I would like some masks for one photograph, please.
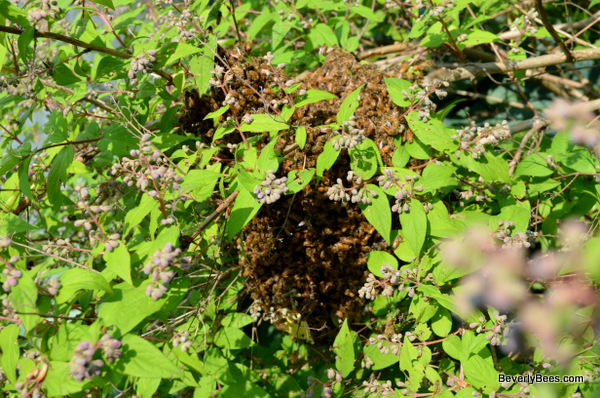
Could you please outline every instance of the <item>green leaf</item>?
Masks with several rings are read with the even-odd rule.
[[[196,88],[200,94],[204,93],[211,87],[209,82],[212,77],[211,70],[213,70],[215,65],[214,60],[217,47],[217,41],[214,34],[205,34],[204,44],[200,47],[202,51],[200,54],[192,56],[189,62],[189,68],[193,75],[196,83]]]
[[[283,41],[288,33],[292,27],[292,23],[286,19],[282,21],[283,20],[278,19],[275,23],[271,29],[271,51],[275,51]]]
[[[338,42],[335,33],[332,28],[327,25],[322,23],[318,23],[309,32],[308,37],[312,44],[312,48],[316,48],[323,45],[329,47],[338,45]]]
[[[10,213],[0,213],[0,231],[4,234],[10,234],[31,231],[38,229],[39,228],[28,223],[17,215]]]
[[[458,185],[458,180],[454,175],[457,167],[447,163],[443,163],[438,165],[435,163],[430,163],[424,169],[421,177],[416,185],[424,187],[422,193],[426,193],[435,191],[441,188],[450,189]]]
[[[378,149],[375,143],[371,140],[367,138],[359,145],[349,149],[348,152],[351,158],[351,169],[360,177],[364,180],[370,180],[376,173],[379,166],[383,167],[383,163]]]
[[[18,280],[17,286],[12,287],[9,296],[9,298],[15,311],[20,312],[19,317],[26,334],[33,329],[42,321],[42,317],[35,315],[39,312],[36,306],[36,302],[38,297],[38,290],[31,276],[29,271],[22,271],[22,275]]]
[[[123,337],[122,342],[122,355],[116,362],[115,367],[121,372],[127,375],[135,377],[144,377],[169,379],[175,377],[183,377],[182,372],[168,359],[161,353],[161,351],[148,341],[138,336],[129,334]]]
[[[4,65],[5,58],[7,51],[7,50],[4,46],[0,44],[0,65]]]
[[[466,353],[463,350],[462,343],[460,337],[455,335],[451,335],[442,342],[442,347],[445,353],[455,359],[460,360],[464,359]]]
[[[452,327],[452,318],[450,313],[446,308],[440,307],[437,312],[431,320],[431,326],[432,330],[437,336],[442,337],[446,337],[450,331]]]
[[[364,86],[364,84],[355,89],[352,93],[347,95],[340,106],[337,116],[337,124],[342,125],[344,121],[348,121],[355,111],[359,104],[359,98],[360,92]]]
[[[359,202],[358,204],[366,218],[385,240],[389,244],[391,244],[391,238],[392,216],[391,209],[385,192],[378,186],[369,183],[366,187],[367,190],[372,190],[378,193],[376,197],[371,197],[371,204],[365,205]]]
[[[274,140],[262,148],[259,156],[258,161],[259,170],[264,173],[270,170],[276,171],[278,169],[279,165],[277,154],[274,149],[274,145],[278,142]]]
[[[421,341],[427,341],[431,336],[431,331],[427,325],[426,323],[418,323],[414,328],[413,334],[417,336],[417,338]],[[426,364],[430,361],[426,361],[424,357],[423,362],[427,362],[424,364]],[[421,358],[418,359],[421,360]]]
[[[213,143],[228,134],[232,133],[237,130],[236,129],[234,125],[230,123],[224,123],[220,125],[219,125],[216,130],[213,136],[213,140],[212,141]]]
[[[445,126],[442,121],[435,119],[430,119],[426,122],[419,120],[417,111],[411,111],[406,118],[412,131],[419,139],[422,143],[441,152],[450,152],[456,151],[459,147],[458,141],[453,139],[452,136],[455,135],[455,131]]]
[[[136,379],[136,390],[137,396],[144,397],[152,397],[157,390],[161,382],[162,378],[149,378],[141,377]]]
[[[464,370],[467,381],[474,387],[478,389],[481,389],[487,394],[497,389],[499,384],[497,379],[498,377],[498,373],[495,369],[491,360],[487,361],[477,355],[475,355],[468,359],[464,365]]]
[[[413,84],[406,80],[397,78],[386,78],[385,82],[389,94],[395,104],[401,107],[407,107],[411,105],[410,97],[411,93],[410,86]],[[404,96],[401,91],[405,91],[407,95],[407,99],[404,99]]]
[[[280,116],[267,114],[252,114],[253,121],[248,124],[243,122],[240,128],[241,132],[268,132],[275,133],[279,131],[289,129],[289,126]]]
[[[313,103],[316,103],[324,100],[337,99],[338,97],[331,93],[322,90],[308,89],[304,95],[298,97],[295,103],[296,108]]]
[[[300,149],[304,149],[306,143],[307,137],[306,127],[302,126],[296,129],[295,136],[295,140],[298,145]]]
[[[169,65],[174,62],[180,59],[188,56],[194,54],[201,52],[203,48],[188,44],[182,41],[180,41],[177,46],[174,52],[169,58],[166,62],[166,65]]]
[[[424,301],[422,293],[414,295],[409,308],[409,312],[413,314],[417,322],[423,323],[428,321],[437,313],[438,306],[430,301]]]
[[[396,363],[400,360],[400,355],[395,355],[391,353],[385,354],[382,354],[380,349],[377,347],[377,343],[372,345],[369,345],[364,348],[364,352],[374,363],[371,369],[375,371],[378,370],[384,369]],[[390,352],[391,352],[390,343],[386,341],[382,341],[382,348],[390,348]]]
[[[406,335],[404,338],[402,347],[400,353],[400,369],[403,371],[407,371],[413,368],[413,361],[417,360],[419,355],[418,356],[418,351],[412,344]]]
[[[220,108],[216,111],[208,113],[204,118],[204,120],[209,119],[215,119],[217,118],[226,112],[230,109],[230,106],[228,105],[220,107]]]
[[[122,279],[130,284],[134,284],[131,277],[131,264],[130,255],[124,243],[120,242],[119,246],[111,251],[105,251],[103,258],[106,262],[107,268],[114,272],[116,274]]]
[[[484,31],[477,29],[472,29],[468,34],[467,39],[460,44],[463,45],[468,46],[472,46],[499,41],[500,41],[499,37],[493,33],[488,31]]]
[[[95,69],[95,78],[100,79],[106,76],[109,80],[115,75],[120,72],[126,72],[127,62],[123,60],[112,57],[114,56],[106,55],[99,61]]]
[[[60,276],[61,287],[56,298],[57,303],[61,304],[71,299],[76,292],[80,290],[102,290],[110,293],[112,290],[109,284],[101,274],[86,269],[78,268],[72,268]]]
[[[587,149],[580,147],[572,147],[566,155],[557,158],[561,163],[577,172],[583,173],[594,174],[599,172],[596,168],[599,164],[598,159],[591,155]]]
[[[230,218],[225,229],[225,236],[228,241],[232,240],[254,216],[258,211],[262,205],[262,204],[255,200],[252,194],[244,189],[241,189],[237,197],[235,204],[231,212]]]
[[[27,63],[27,58],[29,51],[29,44],[33,41],[35,29],[34,27],[28,27],[19,35],[18,40],[19,55],[23,62]]]
[[[64,86],[68,86],[77,83],[82,80],[76,76],[64,63],[60,63],[52,68],[52,77],[55,82],[59,85]]]
[[[124,237],[128,235],[132,228],[136,226],[154,209],[159,207],[159,202],[150,196],[146,193],[144,193],[138,206],[128,211],[125,216],[124,224],[125,228]]]
[[[518,165],[515,171],[514,177],[523,176],[545,177],[550,175],[554,173],[553,169],[549,167],[545,160],[538,154],[531,154],[523,159]]]
[[[487,182],[493,181],[506,183],[510,181],[510,178],[508,173],[509,167],[507,162],[502,158],[496,156],[489,151],[485,152],[481,158],[474,159],[471,153],[463,151],[461,151],[461,156],[459,160],[455,160],[456,156],[452,153],[450,156],[453,162],[462,165],[473,172],[478,174]]]
[[[122,283],[113,287],[113,294],[104,298],[103,302],[98,311],[98,317],[103,321],[104,325],[109,326],[113,325],[118,327],[121,333],[127,333],[138,325],[143,319],[160,310],[165,303],[163,298],[155,301],[150,298],[142,287],[135,287],[126,283]]]
[[[431,149],[420,141],[419,139],[414,139],[413,142],[404,144],[404,147],[410,156],[417,159],[423,160],[427,160],[431,159],[432,155]]]
[[[69,136],[67,123],[65,118],[61,112],[55,109],[49,116],[49,121],[43,127],[43,131],[48,134],[48,138],[50,142],[57,143],[61,143],[65,141]]]
[[[224,327],[217,332],[215,337],[214,342],[217,346],[225,348],[229,350],[241,349],[255,345],[255,344],[243,331],[238,328],[234,327]]]
[[[355,333],[351,332],[349,328],[347,319],[345,319],[334,341],[333,346],[333,350],[336,355],[336,369],[342,373],[342,377],[346,378],[351,373],[354,368],[355,354],[353,345],[354,341]]]
[[[411,199],[409,212],[404,212],[400,214],[400,220],[405,238],[409,243],[414,253],[418,257],[422,249],[427,232],[427,217],[421,202],[416,199]]]
[[[315,171],[314,167],[309,169],[301,170],[293,170],[288,173],[288,177],[287,184],[289,194],[293,194],[300,191],[311,182],[314,175],[315,175]]]
[[[265,8],[260,15],[253,19],[250,25],[247,30],[247,35],[249,39],[255,38],[266,25],[279,19],[279,15],[272,11],[267,8]]]
[[[0,331],[0,348],[2,351],[2,355],[0,358],[0,363],[9,381],[13,384],[15,384],[17,379],[16,371],[17,367],[17,363],[20,356],[20,352],[18,339],[19,333],[19,327],[15,324],[9,324]]]
[[[109,8],[113,10],[115,10],[115,6],[113,4],[111,0],[91,0],[94,2],[98,4],[104,5],[104,6]]]
[[[388,264],[392,269],[397,270],[398,268],[398,260],[394,256],[389,253],[381,251],[373,251],[367,254],[367,261],[368,269],[375,275],[379,277],[383,277],[383,273],[381,271],[381,266]]]
[[[332,167],[336,161],[341,151],[336,151],[329,140],[324,146],[323,151],[317,158],[316,172],[317,176],[322,177],[324,171]]]
[[[432,202],[434,207],[427,213],[427,217],[429,228],[429,232],[431,236],[446,238],[456,237],[458,235],[463,232],[466,227],[466,223],[464,218],[450,218],[450,216],[443,201],[439,200],[436,200]]]
[[[67,170],[73,161],[74,155],[74,149],[72,145],[68,145],[63,147],[53,160],[50,172],[49,171],[47,182],[47,193],[48,199],[55,209],[58,209],[66,198],[62,193],[62,183],[66,181],[67,177]]]
[[[50,397],[70,396],[85,389],[86,382],[78,382],[70,375],[71,366],[70,362],[56,361],[54,360],[49,362],[48,372],[47,373],[43,385],[47,390],[46,395]]]
[[[250,315],[242,313],[230,313],[225,316],[221,322],[222,326],[229,327],[241,328],[254,322]]]
[[[30,24],[27,18],[28,14],[25,10],[13,5],[10,1],[2,0],[0,3],[0,14],[6,18],[10,21],[24,27],[29,27]]]
[[[1,157],[0,162],[0,176],[3,176],[7,171],[11,169],[21,161],[21,157],[17,155],[14,151],[11,151],[7,150],[7,152]]]
[[[185,176],[180,184],[183,190],[191,194],[196,202],[200,203],[205,201],[211,197],[218,181],[222,174],[209,169],[204,169],[202,170],[192,170]]]

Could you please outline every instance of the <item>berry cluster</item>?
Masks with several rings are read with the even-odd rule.
[[[120,349],[121,345],[120,341],[116,339],[113,339],[111,335],[106,332],[100,339],[96,345],[101,349],[106,360],[111,364],[116,358],[120,357],[121,353]]]
[[[192,343],[189,339],[190,335],[188,331],[184,330],[185,331],[180,331],[175,333],[173,340],[173,347],[181,347],[181,352],[185,352],[191,347]]]
[[[154,68],[154,64],[157,60],[155,56],[157,51],[155,50],[149,50],[147,53],[139,55],[132,59],[130,65],[130,69],[128,73],[128,77],[132,85],[137,85],[138,81],[137,76],[139,71],[143,74],[149,74],[152,70]]]
[[[47,281],[46,285],[46,289],[50,295],[54,296],[55,295],[56,295],[61,286],[61,284],[58,278],[51,278]]]
[[[323,370],[327,376],[327,381],[323,382],[311,376],[307,378],[309,388],[301,394],[301,398],[309,398],[314,396],[314,390],[319,387],[321,388],[321,398],[331,398],[333,395],[333,391],[332,387],[337,383],[341,383],[343,379],[341,373],[334,369],[331,368]]]
[[[3,290],[6,292],[10,292],[11,288],[17,285],[18,279],[22,276],[22,272],[19,270],[7,265],[7,267],[3,269],[2,273],[6,278],[3,284]],[[19,258],[18,256],[13,256],[9,261],[13,263],[17,262]]]
[[[2,300],[2,315],[7,318],[15,318],[16,314],[13,306],[9,298],[5,298],[3,299]]]
[[[343,122],[342,130],[343,129],[341,134],[334,137],[331,141],[333,148],[337,151],[344,148],[349,149],[361,144],[365,139],[365,129],[358,129],[356,126],[356,119],[354,115],[347,121]]]
[[[486,321],[485,317],[481,316],[478,318],[478,322],[473,322],[469,324],[470,329],[475,329],[477,333],[488,332],[486,335],[486,339],[490,342],[491,345],[497,346],[501,345],[502,341],[508,336],[509,329],[509,325],[506,323],[507,319],[507,315],[500,315],[498,311],[494,311],[493,316],[493,324],[490,328],[485,328],[484,325]]]
[[[421,82],[411,85],[408,90],[402,90],[401,93],[403,99],[411,102],[411,108],[418,108],[418,119],[425,123],[429,120],[431,112],[435,111],[437,106],[429,97],[434,92],[439,99],[445,98],[448,93],[439,87],[448,87],[449,83],[445,81],[441,81],[440,79],[428,80],[426,79]]]
[[[40,369],[37,365],[47,366],[47,363],[38,351],[23,352],[23,358],[33,361],[33,366],[29,372],[28,372],[24,381],[17,382],[14,386],[20,396],[25,397],[45,398],[45,395],[41,391],[41,380],[39,380]]]
[[[253,193],[255,199],[262,204],[271,204],[278,200],[282,195],[288,191],[287,182],[287,177],[284,177],[277,179],[275,175],[275,170],[270,169],[266,174],[262,182],[254,188]]]
[[[391,209],[393,213],[394,212],[401,213],[407,213],[410,209],[409,202],[411,198],[414,198],[416,192],[423,192],[423,186],[414,186],[414,182],[420,177],[417,175],[407,175],[404,177],[406,184],[395,183],[398,189],[394,196],[395,202]],[[424,205],[424,210],[427,212],[433,208],[433,207],[429,202]]]
[[[91,379],[95,376],[99,376],[104,362],[101,358],[93,359],[98,350],[101,350],[106,360],[111,363],[121,355],[120,347],[121,343],[118,339],[113,339],[109,333],[103,335],[95,345],[88,341],[82,341],[77,347],[74,355],[71,361],[71,366],[70,373],[79,383],[85,379]]]
[[[58,2],[55,0],[42,0],[39,8],[32,9],[29,13],[27,18],[34,26],[42,20],[48,18],[54,19],[58,19],[58,14],[62,12],[61,8],[58,6]]]
[[[387,168],[383,170],[383,175],[379,176],[377,180],[379,184],[379,186],[386,190],[392,187],[393,186],[400,186],[399,182],[400,180],[395,174],[393,170]]]
[[[452,138],[460,140],[460,145],[462,150],[468,150],[472,152],[474,158],[477,158],[482,155],[485,151],[484,145],[496,145],[501,141],[506,140],[511,137],[510,130],[505,119],[502,123],[491,126],[488,122],[482,127],[476,127],[473,121],[472,125],[460,130],[456,130],[457,135],[453,135]],[[457,150],[457,157],[459,157],[458,153],[461,153]]]
[[[391,296],[395,290],[400,291],[406,290],[408,297],[412,298],[415,293],[415,286],[420,283],[418,277],[418,268],[404,268],[401,270],[394,270],[389,264],[385,264],[380,268],[383,276],[382,280],[378,280],[372,273],[368,274],[366,282],[359,290],[359,296],[368,300],[372,300],[377,297],[379,288],[382,296]],[[430,273],[422,280],[427,281],[433,281],[433,274]]]
[[[355,175],[353,171],[349,171],[347,174],[346,180],[354,184],[349,188],[345,187],[341,178],[337,179],[335,184],[328,188],[327,195],[330,200],[344,202],[361,203],[366,205],[371,203],[371,198],[377,197],[377,192],[373,190],[367,189],[366,182],[363,181],[361,177]]]
[[[169,267],[176,267],[187,266],[188,258],[178,259],[181,254],[181,249],[172,247],[174,246],[168,242],[162,250],[157,250],[150,262],[143,267],[143,271],[146,275],[150,275],[152,281],[150,285],[147,287],[146,294],[154,300],[157,300],[164,295],[167,290],[167,284],[172,280],[176,273]]]
[[[135,185],[140,191],[148,193],[152,197],[157,197],[162,187],[167,187],[177,191],[180,187],[178,183],[181,181],[181,176],[177,174],[172,168],[168,167],[169,163],[168,159],[162,154],[160,150],[154,148],[152,143],[150,134],[143,134],[139,144],[140,149],[135,149],[130,151],[131,159],[126,157],[112,166],[111,174],[115,175],[120,174],[125,174],[123,181],[129,186]]]
[[[76,348],[74,356],[71,360],[71,366],[70,373],[79,383],[85,379],[91,379],[95,376],[100,376],[100,369],[105,363],[100,359],[92,360],[97,348],[88,341],[82,341]]]
[[[390,398],[395,395],[395,391],[392,385],[392,381],[388,380],[384,382],[371,378],[371,380],[364,380],[362,384],[364,391],[365,396],[375,396],[385,398]]]
[[[503,242],[502,248],[530,248],[532,244],[536,241],[538,237],[538,233],[533,231],[519,232],[513,235],[515,236],[510,236],[511,232],[515,225],[513,221],[506,221],[498,220],[498,227],[494,234],[495,237],[502,240]]]
[[[111,206],[105,204],[101,205],[93,205],[90,196],[89,190],[81,184],[77,184],[74,188],[75,192],[79,194],[80,200],[76,202],[77,207],[82,213],[82,218],[74,222],[74,226],[78,228],[82,226],[84,230],[88,235],[89,242],[99,241],[104,243],[106,251],[111,251],[120,245],[119,241],[122,236],[118,233],[109,234],[101,229],[97,218],[103,213],[107,213],[112,210]],[[59,246],[67,245],[71,247],[69,239],[60,239],[55,243]],[[62,249],[63,255],[70,250],[66,247]],[[93,228],[98,226],[98,229]]]

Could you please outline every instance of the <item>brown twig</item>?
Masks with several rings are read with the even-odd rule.
[[[562,50],[566,56],[566,58],[569,63],[573,63],[574,59],[570,51],[565,44],[558,34],[549,20],[545,9],[542,3],[542,0],[535,0],[535,6],[537,11],[544,26],[548,31],[554,40]]]
[[[212,222],[217,220],[233,201],[239,193],[239,191],[235,191],[227,197],[222,204],[201,223],[191,237],[194,239]]]
[[[479,76],[486,74],[505,73],[512,71],[519,71],[557,65],[567,62],[567,56],[563,53],[549,54],[525,59],[500,62],[492,62],[476,64],[472,64],[452,69],[439,69],[427,75],[429,79],[439,78],[451,82],[466,79],[474,79]],[[579,50],[571,52],[574,62],[600,59],[600,49],[589,49]]]
[[[90,103],[108,112],[116,115],[115,111],[104,103],[100,101],[90,97],[86,95],[79,101],[85,101]],[[74,95],[74,90],[68,88],[57,84],[51,81],[43,79],[40,79],[40,82],[46,86],[62,91],[70,95]]]
[[[103,53],[123,59],[130,59],[132,55],[106,47],[98,46],[91,44],[60,34],[52,32],[42,32],[35,30],[34,35],[35,38],[45,38],[57,40],[93,51]],[[0,32],[3,32],[20,35],[25,31],[23,29],[7,26],[0,26]],[[152,71],[172,83],[172,77],[164,71],[157,69]]]
[[[532,127],[526,134],[522,140],[516,152],[514,157],[509,164],[509,176],[512,176],[516,167],[520,160],[524,149],[527,143],[532,136],[536,133],[542,130],[547,124],[540,120],[535,120]]]

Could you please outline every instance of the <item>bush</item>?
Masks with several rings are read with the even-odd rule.
[[[3,290],[0,335],[2,393],[8,396],[215,396],[524,397],[596,397],[599,392],[598,326],[600,151],[597,31],[592,28],[599,3],[518,5],[501,1],[245,2],[96,0],[92,2],[0,0],[0,36],[2,157],[0,161],[0,254]]]

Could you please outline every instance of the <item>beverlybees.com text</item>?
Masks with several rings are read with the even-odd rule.
[[[542,383],[583,383],[585,380],[583,375],[548,375],[537,373],[533,374],[517,375],[508,375],[500,373],[498,376],[498,382],[501,383],[507,382],[512,383],[525,383],[529,384]]]

